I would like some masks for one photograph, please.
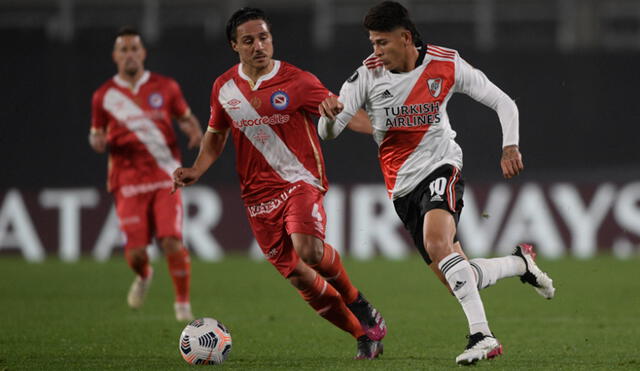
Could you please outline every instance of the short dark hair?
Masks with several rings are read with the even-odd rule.
[[[389,32],[401,27],[406,29],[411,32],[414,44],[417,46],[422,46],[422,42],[421,37],[415,25],[409,16],[408,10],[398,2],[392,1],[385,1],[371,8],[366,15],[363,22],[364,27],[368,30],[382,32]]]
[[[126,25],[120,28],[117,33],[115,38],[117,39],[118,37],[125,36],[139,36],[141,39],[141,35],[135,27]]]
[[[226,35],[229,42],[236,41],[237,33],[237,27],[242,24],[248,21],[253,20],[263,20],[266,24],[270,32],[271,30],[271,23],[263,10],[256,8],[244,7],[234,12],[227,22],[226,27]]]

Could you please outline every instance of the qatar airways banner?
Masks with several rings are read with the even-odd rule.
[[[457,234],[469,256],[486,256],[507,254],[521,241],[535,244],[540,255],[549,258],[568,256],[588,258],[600,252],[610,252],[622,258],[640,253],[640,182],[590,184],[566,183],[547,184],[527,183],[516,185],[501,183],[467,187],[464,197],[465,205]],[[122,253],[123,237],[119,230],[110,195],[102,190],[90,188],[46,188],[39,190],[8,189],[0,191],[0,256],[20,255],[29,261],[37,262],[49,257],[71,262],[85,255],[97,260],[105,260]],[[354,185],[332,185],[324,203],[327,213],[327,240],[345,255],[358,259],[368,259],[377,256],[400,260],[414,253],[414,248],[396,213],[383,185],[358,184]],[[194,256],[207,261],[220,261],[228,253],[240,253],[258,259],[262,257],[246,221],[246,213],[235,186],[212,187],[208,186],[194,186],[184,190],[184,240]],[[152,245],[149,250],[152,257],[158,256],[158,249]]]

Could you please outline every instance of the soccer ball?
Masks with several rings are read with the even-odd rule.
[[[220,322],[212,318],[201,318],[192,321],[185,327],[180,336],[179,349],[182,356],[187,363],[197,365],[215,365],[222,364],[228,357],[232,347],[232,341],[230,333],[226,327]]]

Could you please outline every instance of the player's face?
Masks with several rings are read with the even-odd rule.
[[[389,32],[369,31],[369,38],[372,44],[375,55],[383,62],[385,69],[393,71],[396,70],[402,70],[402,67],[406,65],[407,53],[407,45],[411,45],[411,39],[410,32],[400,28]]]
[[[263,69],[269,66],[271,62],[273,54],[273,49],[272,36],[266,23],[262,20],[250,20],[238,26],[236,30],[237,32],[236,40],[231,43],[233,48],[238,54],[241,62],[245,65],[258,70]]]
[[[125,35],[117,38],[114,45],[114,49],[112,54],[114,62],[116,63],[119,72],[123,72],[128,75],[133,76],[144,69],[144,61],[146,57],[146,51],[139,36],[135,35]]]

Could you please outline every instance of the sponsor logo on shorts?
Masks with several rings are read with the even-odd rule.
[[[135,216],[126,217],[121,219],[120,222],[120,223],[122,226],[126,225],[135,224],[139,223],[141,220],[139,216],[135,215]]]
[[[253,217],[264,214],[269,214],[283,205],[285,201],[289,198],[291,193],[301,185],[295,185],[279,195],[279,196],[271,200],[257,204],[247,206],[247,210],[250,216]]]
[[[127,185],[123,186],[120,190],[121,194],[125,197],[131,197],[139,194],[151,192],[155,191],[159,189],[168,188],[172,188],[173,182],[168,180],[166,181],[157,182],[151,183],[140,184],[134,185]]]
[[[278,250],[280,250],[276,247],[272,248],[271,248],[268,253],[264,254],[264,256],[268,259],[275,257],[278,254]]]
[[[439,202],[443,201],[442,197],[441,196],[436,194],[432,197],[431,197],[430,201],[433,202]]]
[[[290,100],[288,95],[283,91],[282,90],[278,90],[272,94],[270,99],[271,103],[272,106],[277,110],[283,110],[287,108]]]
[[[155,92],[155,93],[150,94],[148,98],[148,102],[150,106],[156,109],[159,109],[163,104],[163,96],[159,93]]]

